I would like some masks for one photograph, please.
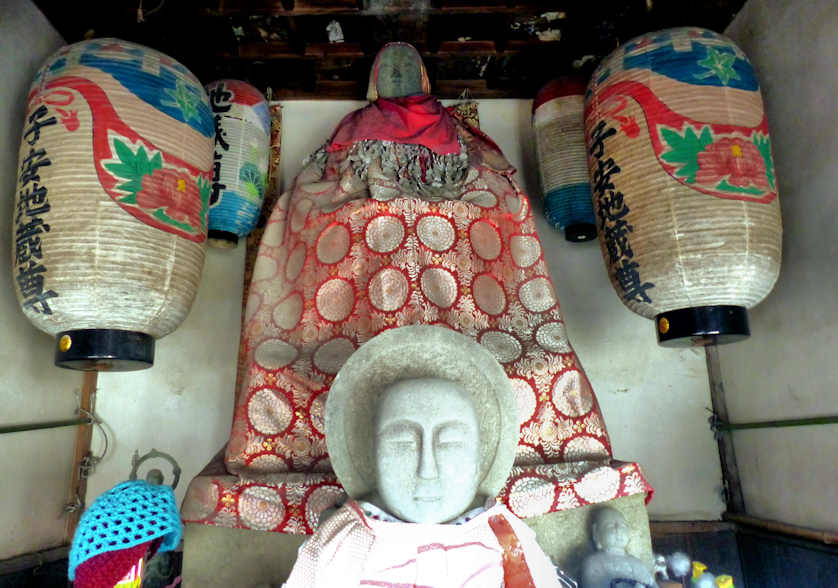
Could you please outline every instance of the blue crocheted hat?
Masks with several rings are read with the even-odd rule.
[[[153,485],[143,481],[135,480],[121,483],[99,496],[82,516],[74,536],[70,553],[68,575],[70,580],[75,579],[76,568],[84,562],[104,553],[123,550],[161,538],[158,552],[172,551],[179,544],[182,534],[182,527],[172,488],[165,485]]]

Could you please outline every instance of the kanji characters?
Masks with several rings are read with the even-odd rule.
[[[24,131],[23,139],[29,147],[29,152],[22,158],[18,179],[18,195],[15,208],[15,230],[14,261],[17,271],[15,278],[21,295],[23,310],[30,309],[36,313],[53,314],[48,301],[59,296],[56,292],[50,289],[45,290],[45,275],[48,269],[42,264],[43,254],[43,235],[50,231],[50,225],[42,218],[52,209],[47,197],[48,191],[41,178],[42,169],[52,164],[44,148],[36,148],[43,128],[56,124],[56,118],[48,115],[49,111],[46,105],[41,105],[28,116],[28,125]]]
[[[639,272],[639,262],[633,261],[634,255],[629,238],[634,229],[627,218],[630,211],[622,192],[615,187],[614,178],[621,173],[621,167],[610,157],[604,160],[606,139],[616,134],[616,130],[612,127],[606,128],[605,121],[600,121],[591,134],[592,143],[589,152],[595,159],[596,164],[593,173],[592,189],[597,205],[597,215],[599,219],[599,227],[609,262],[614,272],[614,278],[623,293],[623,299],[630,301],[652,303],[647,291],[655,286],[650,282],[643,282]]]

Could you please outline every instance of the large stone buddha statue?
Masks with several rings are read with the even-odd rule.
[[[504,371],[487,350],[469,338],[450,329],[424,325],[387,330],[362,346],[343,366],[333,384],[326,407],[326,437],[333,466],[350,499],[317,527],[317,531],[303,546],[286,588],[376,585],[466,586],[559,586],[555,568],[537,544],[534,532],[493,497],[504,483],[514,459],[517,431],[515,399]]]

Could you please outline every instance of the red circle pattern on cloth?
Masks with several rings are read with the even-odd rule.
[[[516,465],[500,498],[517,516],[532,516],[651,491],[637,465],[613,461],[608,436],[595,395],[569,342],[527,199],[510,175],[515,171],[497,151],[460,127],[469,155],[469,169],[456,200],[428,201],[408,196],[374,164],[369,165],[366,183],[356,178],[346,150],[314,157],[274,208],[258,250],[243,327],[243,370],[225,462],[229,476],[201,475],[193,481],[183,507],[184,521],[293,533],[311,533],[319,513],[340,497],[341,489],[330,468],[323,429],[323,410],[326,394],[337,371],[355,349],[385,329],[414,324],[432,324],[454,329],[474,338],[493,353],[512,380],[519,406],[520,434]]]

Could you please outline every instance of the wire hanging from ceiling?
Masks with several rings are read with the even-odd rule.
[[[142,0],[139,0],[139,4],[137,10],[137,23],[143,23],[147,17],[160,10],[164,4],[166,0],[161,0],[158,6],[146,12],[143,11],[142,4],[143,4]]]

